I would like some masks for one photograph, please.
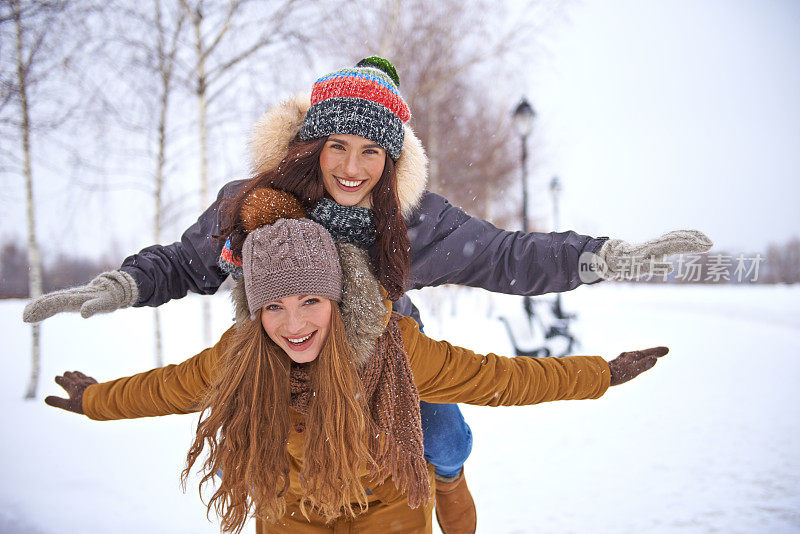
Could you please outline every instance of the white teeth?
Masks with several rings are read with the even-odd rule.
[[[347,187],[356,187],[362,183],[364,182],[362,181],[345,180],[337,177],[337,181],[343,185]]]
[[[287,338],[287,339],[290,343],[297,344],[301,344],[309,339],[313,334],[313,331],[312,333],[305,336],[301,338],[295,339],[291,339]]]

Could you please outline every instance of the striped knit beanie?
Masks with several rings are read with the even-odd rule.
[[[299,134],[302,141],[337,134],[350,134],[360,136],[379,144],[395,162],[401,155],[404,136],[403,124],[410,119],[410,111],[398,89],[399,78],[393,65],[388,60],[374,56],[359,61],[356,67],[339,70],[319,78],[314,84],[311,97],[311,106],[305,116]]]
[[[342,294],[342,273],[338,254],[330,234],[320,225],[307,219],[278,219],[274,224],[262,226],[249,233],[245,241],[242,252],[245,292],[249,308],[253,313],[270,302],[292,295],[319,295],[340,302]]]

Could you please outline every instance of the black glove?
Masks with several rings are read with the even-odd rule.
[[[638,351],[626,352],[622,353],[616,358],[608,362],[611,374],[610,386],[618,385],[628,381],[654,366],[658,358],[662,357],[670,351],[667,347],[656,347]]]
[[[82,406],[82,399],[85,389],[89,386],[98,382],[95,379],[85,375],[78,370],[73,372],[65,372],[63,376],[55,376],[55,382],[67,391],[70,398],[66,399],[54,396],[49,396],[45,398],[45,403],[51,406],[80,414],[84,414]]]

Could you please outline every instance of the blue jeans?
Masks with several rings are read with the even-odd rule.
[[[420,402],[422,428],[423,434],[424,456],[427,461],[434,465],[436,474],[445,477],[453,477],[459,474],[472,448],[472,437],[471,430],[465,421],[457,404],[432,404],[424,402]]]

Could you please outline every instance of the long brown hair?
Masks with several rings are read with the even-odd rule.
[[[240,213],[246,197],[255,189],[262,187],[270,187],[288,192],[296,196],[306,210],[310,210],[326,192],[318,159],[328,138],[321,138],[305,141],[295,138],[289,145],[287,154],[276,168],[254,176],[238,195],[221,205],[221,237],[231,237],[231,250],[235,256],[241,257],[241,249],[247,234],[240,218]],[[372,191],[372,206],[376,224],[376,240],[371,256],[373,267],[382,285],[386,290],[390,299],[397,300],[405,291],[405,286],[410,270],[410,244],[406,224],[402,214],[398,195],[395,163],[387,154],[382,175]]]
[[[253,318],[234,330],[234,337],[222,359],[217,377],[204,399],[195,439],[187,455],[187,466],[182,473],[183,483],[206,445],[210,451],[201,468],[200,490],[221,469],[223,474],[218,488],[208,502],[208,512],[214,509],[220,518],[223,531],[239,533],[252,510],[262,520],[277,521],[286,511],[285,495],[290,486],[288,442],[290,431],[290,359],[263,331],[259,310]],[[377,427],[370,417],[353,350],[346,341],[343,320],[338,305],[333,302],[330,333],[317,359],[307,364],[312,396],[307,415],[302,467],[300,474],[301,510],[306,515],[309,510],[329,521],[341,516],[354,517],[367,508],[367,493],[360,479],[366,468],[369,473],[378,473],[377,466],[368,446],[369,438]]]

